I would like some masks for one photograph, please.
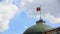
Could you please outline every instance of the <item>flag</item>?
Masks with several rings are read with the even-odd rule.
[[[41,9],[42,8],[38,7],[37,6],[36,11],[40,11]]]

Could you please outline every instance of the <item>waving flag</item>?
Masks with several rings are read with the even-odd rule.
[[[40,11],[41,9],[42,8],[38,7],[37,6],[36,11]]]

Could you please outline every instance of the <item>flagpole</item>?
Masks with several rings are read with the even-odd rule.
[[[41,4],[40,6],[40,21],[41,19]]]

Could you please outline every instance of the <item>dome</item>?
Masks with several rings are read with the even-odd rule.
[[[51,30],[52,30],[52,28],[44,23],[43,24],[41,20],[40,23],[38,23],[32,26],[26,30],[23,34],[26,34],[29,33],[27,34],[32,33],[36,34],[38,32],[45,32]]]

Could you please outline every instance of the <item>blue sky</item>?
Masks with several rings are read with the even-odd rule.
[[[22,34],[23,31],[24,33],[25,27],[24,29],[25,26],[29,27],[33,25],[36,21],[35,19],[29,18],[24,14],[26,13],[22,13],[20,16],[20,14],[16,15],[13,19],[12,18],[10,22],[10,26],[9,30],[6,31],[1,34]]]
[[[24,13],[22,13],[17,15],[12,19],[11,20],[9,26],[10,26],[9,30],[6,31],[0,34],[21,34],[27,29],[23,28],[26,26],[29,27],[33,25],[35,25],[33,24],[37,21],[33,18],[26,17],[28,16]],[[47,21],[46,24],[52,27],[52,26],[55,27],[57,25],[53,25],[48,22],[50,21]]]
[[[14,16],[15,17],[11,19],[10,22],[9,27],[10,25],[9,30],[6,31],[1,33],[0,34],[21,34],[28,28],[33,25],[34,25],[37,20],[34,18],[27,17],[27,16],[25,12],[21,12],[23,13],[20,13]],[[47,25],[48,25],[54,28],[59,27],[60,25],[59,26],[60,23],[55,24],[51,24],[50,21],[49,22],[46,18],[45,20]],[[19,3],[15,3],[17,7],[18,5],[19,7]]]

